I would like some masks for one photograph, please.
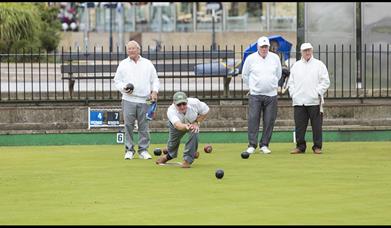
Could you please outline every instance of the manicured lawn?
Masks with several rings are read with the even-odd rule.
[[[129,161],[123,159],[123,145],[71,146],[0,147],[0,224],[64,225],[73,224],[166,225],[225,224],[229,225],[242,224],[246,225],[279,224],[354,224],[358,225],[375,224],[391,224],[391,142],[325,142],[323,155],[314,155],[309,151],[302,155],[290,155],[293,143],[272,143],[270,147],[273,151],[271,155],[256,154],[245,160],[240,157],[240,153],[246,148],[246,144],[213,144],[213,153],[207,154],[202,151],[204,144],[200,144],[200,158],[188,169],[183,169],[176,166],[159,166],[155,164],[156,156],[151,160],[134,159]],[[225,173],[224,178],[220,180],[214,178],[216,169],[223,169]],[[163,147],[163,144],[151,145],[150,152],[156,147]],[[179,155],[181,159],[183,146]]]

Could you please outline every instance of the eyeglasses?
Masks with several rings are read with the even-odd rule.
[[[183,102],[184,103],[180,103],[175,106],[179,106],[178,107],[187,105],[187,103]]]

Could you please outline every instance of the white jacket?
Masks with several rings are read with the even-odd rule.
[[[125,100],[138,103],[146,103],[146,100],[149,96],[152,91],[158,92],[160,85],[156,70],[154,66],[151,61],[147,59],[140,56],[140,57],[136,64],[133,60],[132,61],[129,57],[121,61],[117,69],[114,79],[114,84],[117,89],[122,93],[122,99]],[[128,83],[132,83],[134,86],[134,90],[132,94],[127,94],[124,89],[124,88]]]
[[[329,76],[327,69],[324,63],[317,59],[311,57],[307,63],[303,58],[295,63],[290,70],[290,74],[287,85],[289,89],[289,93],[292,98],[293,106],[300,105],[298,106],[304,105],[306,106],[323,104],[323,96],[329,87],[330,83]]]
[[[256,52],[251,54],[247,57],[243,66],[242,75],[243,82],[249,87],[251,95],[257,95],[276,96],[277,92],[278,82],[281,76],[282,69],[279,56],[269,51],[265,59],[260,56],[258,52]]]

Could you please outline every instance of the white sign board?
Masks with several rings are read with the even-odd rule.
[[[215,11],[219,10],[221,6],[220,3],[214,2],[209,2],[211,3],[207,3],[206,8],[209,10],[215,10]]]
[[[152,6],[162,6],[162,7],[166,6],[170,6],[170,2],[154,2],[153,1]]]
[[[116,140],[118,144],[123,144],[124,142],[124,133],[120,132],[121,133],[117,133],[117,135]]]

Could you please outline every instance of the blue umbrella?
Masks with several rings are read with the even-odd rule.
[[[286,60],[290,58],[290,52],[292,45],[292,44],[279,35],[268,36],[270,43],[275,42],[279,43],[278,44],[278,48],[277,51],[283,55],[285,61]],[[246,58],[251,54],[257,51],[257,42],[253,43],[248,47],[248,48],[244,50],[244,53],[240,70],[241,73],[242,68]]]

